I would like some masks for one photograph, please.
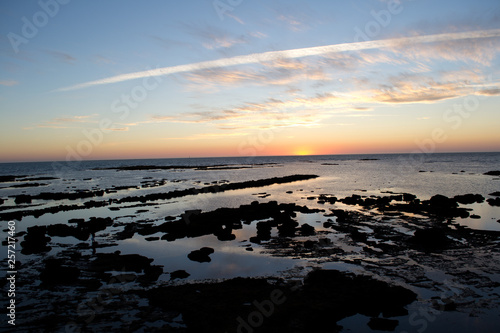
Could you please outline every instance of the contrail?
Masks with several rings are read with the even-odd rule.
[[[334,53],[350,51],[356,51],[381,48],[385,48],[410,44],[440,42],[457,40],[500,37],[500,29],[486,30],[456,33],[449,33],[429,35],[398,38],[382,40],[347,43],[279,51],[271,51],[215,60],[161,68],[119,75],[62,88],[57,89],[54,91],[69,91],[99,85],[109,84],[147,77],[162,76],[178,73],[190,72],[192,71],[258,63],[272,61],[282,59],[290,59]]]

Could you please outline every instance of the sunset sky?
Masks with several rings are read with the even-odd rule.
[[[500,4],[499,0],[483,1],[372,0],[368,1],[298,1],[210,0],[188,1],[100,1],[58,0],[24,1],[5,0],[0,2],[0,162],[138,158],[317,154],[484,151],[500,151]]]

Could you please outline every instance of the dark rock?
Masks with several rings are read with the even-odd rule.
[[[416,230],[413,237],[411,237],[409,241],[414,244],[418,247],[422,248],[427,251],[428,250],[432,250],[441,249],[446,247],[451,243],[447,236],[443,228],[429,228],[427,229],[420,229]]]
[[[40,279],[42,283],[46,285],[65,284],[71,284],[76,282],[80,274],[79,268],[63,265],[63,259],[45,259],[45,267],[42,271],[40,275]]]
[[[454,197],[454,200],[459,203],[464,204],[480,203],[484,202],[484,198],[485,199],[482,195],[478,194],[467,194],[463,195],[458,195]]]
[[[473,219],[480,219],[481,217],[481,216],[474,214],[470,215],[470,218]]]
[[[96,259],[90,263],[89,270],[98,272],[111,271],[136,271],[134,272],[139,273],[150,267],[150,263],[154,260],[140,255],[134,254],[122,255],[118,253],[98,253]]]
[[[214,253],[214,249],[209,247],[204,247],[200,249],[192,251],[189,255],[188,253],[188,258],[193,261],[196,261],[201,263],[204,262],[210,262],[211,260],[212,259],[208,256],[213,253]]]
[[[170,273],[170,280],[180,279],[184,279],[190,276],[191,275],[184,270],[177,270],[175,271]]]
[[[28,204],[32,202],[32,199],[30,195],[16,195],[15,198],[14,202],[17,204]]]
[[[160,237],[146,237],[145,240],[148,241],[155,241],[160,240]]]
[[[309,226],[311,225],[304,223],[306,224],[301,225],[300,230],[301,235],[304,236],[309,236],[314,235],[316,234],[315,229],[313,226]]]
[[[137,279],[137,275],[136,274],[128,273],[123,273],[125,274],[120,274],[112,276],[108,282],[110,284],[123,283],[132,282],[136,280]]]
[[[27,255],[51,251],[51,247],[46,244],[52,239],[46,236],[46,226],[32,226],[27,229],[27,233],[24,237],[24,241],[21,242],[22,249],[20,253]]]
[[[495,206],[500,206],[500,197],[495,197],[497,198],[491,199],[493,198],[487,199],[487,202],[490,204],[488,205]]]
[[[163,274],[163,270],[162,266],[156,265],[152,265],[147,267],[144,269],[144,275],[139,277],[139,282],[144,283],[149,283],[157,281],[159,277]]]
[[[251,251],[249,252],[253,251],[253,248],[251,247],[246,247],[245,250],[247,251]]]
[[[484,174],[484,175],[499,176],[500,176],[500,171],[496,170],[497,171],[489,171],[485,173]]]
[[[500,195],[500,191],[498,191],[488,194],[491,196],[495,196],[499,197]]]
[[[368,321],[368,325],[372,330],[387,331],[394,331],[400,322],[398,320],[394,320],[383,318],[371,318],[369,322]]]

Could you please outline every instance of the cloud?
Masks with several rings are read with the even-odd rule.
[[[0,85],[7,86],[13,86],[19,84],[19,82],[14,80],[2,80],[4,81],[0,81]]]
[[[45,50],[45,52],[51,55],[61,61],[68,63],[74,63],[76,60],[77,59],[67,53],[62,52],[53,50]]]
[[[90,114],[92,115],[87,115],[67,117],[57,117],[47,121],[41,123],[36,125],[36,127],[41,128],[66,129],[64,128],[75,128],[75,126],[70,126],[71,124],[80,123],[96,123],[97,121],[92,119],[98,116],[98,114]],[[34,127],[28,127],[25,129],[31,129]]]
[[[466,42],[470,45],[476,42],[481,43],[480,39],[486,39],[494,37],[500,37],[500,29],[493,29],[489,30],[485,30],[455,33],[449,33],[419,36],[406,37],[391,39],[329,45],[280,51],[272,51],[232,57],[209,61],[166,67],[143,71],[124,74],[93,81],[83,83],[57,89],[56,91],[66,91],[107,84],[115,83],[152,76],[163,76],[167,75],[219,68],[223,68],[231,66],[262,63],[276,61],[282,59],[295,59],[312,56],[318,56],[341,52],[354,51],[358,51],[383,48],[391,50],[404,50],[417,45],[422,46],[431,43],[435,46],[439,47],[439,43],[453,43],[453,41],[461,41]],[[476,59],[489,59],[489,57],[483,55]],[[453,59],[463,59],[458,56],[454,56]],[[443,52],[448,48],[444,47]],[[474,56],[468,53],[468,56]],[[412,54],[406,54],[408,57]]]
[[[115,127],[113,128],[109,128],[105,130],[110,131],[128,131],[129,129],[129,127],[118,127],[120,128]]]
[[[232,132],[234,133],[204,133],[183,137],[173,137],[161,138],[164,140],[198,140],[215,139],[219,138],[228,137],[243,136],[248,135],[248,133],[240,132],[242,133],[236,132]]]

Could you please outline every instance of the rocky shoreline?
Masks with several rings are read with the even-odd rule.
[[[491,309],[500,309],[500,232],[470,229],[457,223],[455,219],[478,216],[468,205],[479,204],[494,206],[500,194],[493,192],[486,197],[480,194],[462,194],[451,197],[436,195],[425,201],[412,194],[387,192],[379,196],[354,194],[341,198],[328,194],[308,194],[304,199],[314,207],[275,201],[253,201],[235,208],[220,208],[209,211],[193,209],[176,216],[168,216],[161,219],[137,220],[124,223],[109,217],[73,218],[64,223],[32,226],[16,234],[22,254],[30,260],[15,263],[20,274],[17,285],[19,301],[16,332],[51,331],[89,332],[97,331],[152,332],[158,331],[191,332],[308,332],[330,327],[333,332],[342,331],[342,319],[357,315],[367,316],[366,330],[393,331],[411,322],[411,317],[423,313],[459,313],[465,316],[480,317]],[[294,270],[257,277],[245,276],[213,280],[192,279],[193,270],[171,265],[167,267],[140,253],[121,253],[120,243],[132,239],[167,244],[190,239],[206,239],[206,236],[260,258],[288,258],[306,263]],[[295,175],[253,181],[205,186],[205,191],[191,189],[118,199],[107,203],[138,202],[146,208],[149,202],[202,193],[212,193],[313,179],[316,175]],[[182,256],[194,265],[213,265],[221,248],[200,245],[186,249]],[[267,193],[259,193],[259,199],[265,199]],[[250,236],[242,240],[242,233]]]

